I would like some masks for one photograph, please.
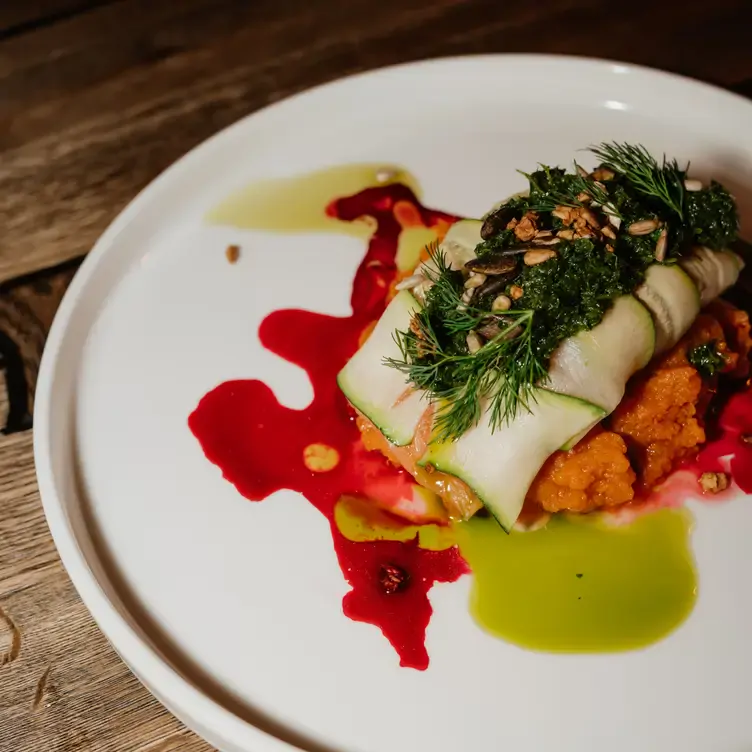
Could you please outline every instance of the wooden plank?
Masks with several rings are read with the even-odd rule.
[[[0,39],[28,32],[87,11],[94,7],[104,4],[110,0],[4,0],[0,5]]]

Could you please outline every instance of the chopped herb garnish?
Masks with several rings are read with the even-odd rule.
[[[739,219],[733,197],[716,181],[706,187],[688,177],[675,160],[659,162],[641,146],[613,143],[590,148],[601,164],[591,174],[575,163],[573,172],[544,165],[526,176],[530,187],[526,196],[514,196],[486,217],[475,252],[478,258],[462,270],[454,269],[438,246],[433,247],[424,273],[430,278],[423,309],[414,315],[409,331],[395,333],[401,356],[386,362],[404,373],[411,386],[425,391],[436,405],[436,439],[456,439],[476,424],[487,409],[493,431],[535,400],[535,387],[545,382],[551,355],[563,339],[598,325],[616,297],[633,292],[642,282],[647,268],[654,263],[673,264],[697,244],[719,249],[736,241]],[[710,347],[689,359],[704,374],[722,367],[722,356]]]
[[[695,367],[702,377],[710,378],[723,369],[726,363],[725,357],[718,349],[718,345],[717,341],[713,340],[697,346],[688,352],[687,357],[691,365]]]
[[[528,405],[534,385],[547,375],[534,349],[533,336],[534,311],[519,309],[496,313],[464,304],[462,274],[450,269],[442,252],[433,246],[429,251],[437,270],[431,274],[433,285],[428,292],[425,308],[414,315],[409,331],[394,333],[402,355],[400,360],[388,359],[386,363],[403,371],[416,388],[428,391],[437,408],[435,422],[439,439],[450,439],[458,436],[477,423],[486,405],[491,411],[491,424],[495,429],[513,416],[518,404]],[[482,327],[489,337],[475,353],[468,352],[467,335]]]

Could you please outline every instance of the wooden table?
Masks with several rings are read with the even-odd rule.
[[[660,67],[701,78],[752,97],[752,56],[749,52],[752,6],[747,0],[685,0],[681,3],[640,0],[619,4],[592,0],[215,0],[0,0],[0,350],[7,389],[0,393],[0,555],[0,752],[169,752],[203,752],[209,749],[153,700],[117,657],[84,609],[60,563],[43,517],[34,475],[30,413],[39,357],[53,313],[80,259],[112,219],[138,191],[179,156],[222,127],[263,106],[302,89],[356,71],[421,57],[470,53],[538,51],[609,57]]]

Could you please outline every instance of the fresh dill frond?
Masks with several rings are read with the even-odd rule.
[[[409,330],[396,332],[394,336],[402,354],[399,359],[384,359],[386,364],[401,371],[412,386],[429,394],[429,398],[437,406],[434,422],[437,440],[454,440],[477,424],[484,410],[489,409],[492,432],[507,422],[512,420],[520,409],[528,410],[535,401],[534,389],[537,382],[546,377],[546,369],[536,355],[532,340],[533,311],[521,310],[496,315],[502,321],[497,335],[488,341],[476,352],[452,352],[442,343],[424,310],[416,314]],[[488,312],[483,312],[477,322],[488,317]]]
[[[546,377],[546,369],[536,352],[532,338],[534,312],[529,310],[490,311],[462,302],[462,275],[450,267],[443,252],[436,246],[431,246],[425,272],[432,284],[427,295],[426,307],[414,314],[408,331],[397,331],[392,335],[400,351],[400,358],[385,358],[385,364],[402,372],[411,386],[427,393],[436,407],[434,422],[437,440],[453,440],[477,424],[484,410],[489,409],[492,431],[500,428],[503,423],[514,418],[520,408],[529,409],[536,383]],[[478,351],[471,353],[466,343],[466,335],[490,323],[495,324],[497,330]]]
[[[590,150],[604,165],[623,175],[630,184],[643,195],[657,199],[678,215],[680,220],[684,220],[684,180],[685,172],[680,169],[676,160],[667,161],[665,154],[661,165],[642,145],[622,144],[614,142],[591,146]]]

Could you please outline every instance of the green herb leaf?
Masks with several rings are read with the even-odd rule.
[[[646,196],[657,199],[670,209],[683,221],[684,217],[684,185],[685,171],[680,170],[676,161],[667,161],[664,155],[662,166],[642,145],[636,145],[613,143],[604,143],[591,147],[590,151],[599,159],[603,165],[623,175],[632,186]]]
[[[726,363],[724,355],[717,350],[718,341],[714,340],[697,346],[688,352],[687,357],[689,361],[703,377],[710,378],[723,369]]]

